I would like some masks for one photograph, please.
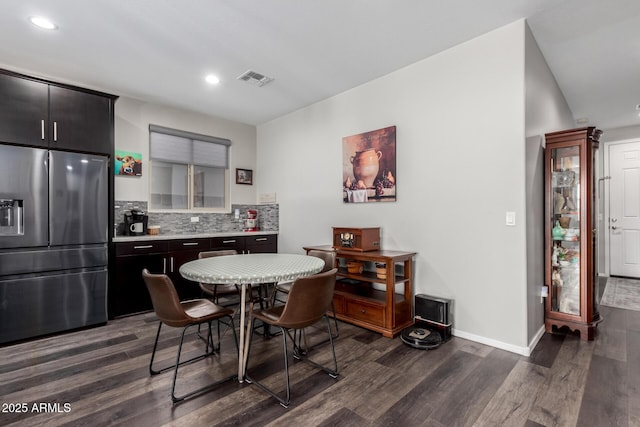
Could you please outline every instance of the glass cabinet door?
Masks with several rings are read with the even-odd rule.
[[[582,315],[580,305],[581,299],[580,238],[581,198],[580,185],[580,145],[560,148],[553,148],[551,152],[551,201],[552,206],[549,210],[551,217],[551,237],[548,241],[552,242],[551,271],[551,311],[578,316]]]

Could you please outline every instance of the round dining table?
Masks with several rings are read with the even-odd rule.
[[[184,278],[196,282],[214,284],[234,284],[240,286],[240,328],[238,374],[239,381],[243,382],[245,373],[248,345],[250,335],[246,330],[246,288],[251,284],[273,283],[293,280],[320,272],[324,266],[324,261],[317,257],[297,254],[275,253],[252,253],[204,258],[191,261],[184,264],[180,267],[179,272]]]

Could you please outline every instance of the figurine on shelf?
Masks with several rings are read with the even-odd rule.
[[[564,196],[564,202],[560,212],[565,213],[577,210],[576,209],[576,206],[570,196]]]
[[[557,288],[561,288],[563,285],[563,281],[560,274],[558,270],[554,269],[552,273],[552,285]]]
[[[555,226],[552,230],[552,235],[553,239],[559,240],[563,238],[564,238],[565,234],[566,234],[566,230],[560,226],[559,221],[556,221]]]
[[[564,198],[561,193],[556,191],[555,193],[554,191],[554,213],[560,213],[564,204]]]

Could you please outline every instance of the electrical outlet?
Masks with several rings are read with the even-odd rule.
[[[192,223],[196,223],[199,222],[199,217],[195,216],[197,217],[191,217],[190,219]]]

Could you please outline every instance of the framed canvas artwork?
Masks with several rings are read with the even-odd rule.
[[[343,172],[343,202],[348,203],[391,202],[396,201],[396,126],[388,127],[343,138],[342,168]]]

